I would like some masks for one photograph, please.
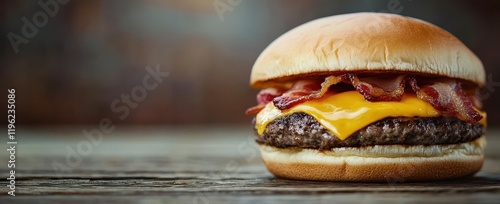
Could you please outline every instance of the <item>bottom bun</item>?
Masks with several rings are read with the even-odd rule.
[[[486,145],[486,138],[482,136],[474,141],[460,144],[422,146],[422,145],[409,146],[405,145],[383,145],[355,148],[356,147],[335,148],[331,150],[320,150],[296,148],[278,148],[261,144],[260,149],[264,162],[271,173],[278,177],[301,180],[336,181],[365,182],[393,182],[424,181],[453,179],[472,175],[479,171],[483,163],[483,151]]]

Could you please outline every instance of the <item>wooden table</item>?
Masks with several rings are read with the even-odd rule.
[[[90,149],[84,149],[88,140],[81,132],[84,128],[74,127],[70,128],[18,129],[18,142],[16,156],[16,197],[7,196],[7,181],[2,179],[0,203],[170,203],[232,203],[236,202],[249,203],[271,202],[296,203],[312,202],[339,203],[387,203],[392,201],[422,203],[430,202],[455,203],[483,203],[500,202],[500,131],[488,131],[489,143],[486,153],[487,158],[481,172],[471,178],[449,181],[426,183],[351,183],[296,181],[274,178],[263,166],[249,127],[173,128],[138,127],[134,128],[119,126],[111,133],[103,135],[102,143]],[[0,174],[2,178],[9,177],[7,166],[8,154],[3,149],[0,159]],[[70,168],[65,159],[73,149],[81,157],[81,161],[71,160],[74,166]],[[67,171],[56,171],[52,166],[61,164],[68,167]]]

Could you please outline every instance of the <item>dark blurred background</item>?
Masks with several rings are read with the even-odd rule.
[[[491,88],[484,91],[485,107],[489,112],[489,126],[497,126],[500,119],[500,108],[496,105],[500,100],[500,68],[500,39],[500,1],[458,1],[372,0],[312,1],[286,0],[276,1],[254,0],[159,0],[144,1],[118,0],[99,1],[94,0],[59,2],[52,0],[0,1],[1,42],[0,47],[0,87],[3,94],[0,106],[6,107],[7,88],[16,88],[17,96],[16,112],[18,123],[30,125],[72,125],[97,123],[104,117],[110,118],[114,123],[166,125],[250,124],[251,117],[244,115],[245,109],[254,105],[256,91],[248,87],[251,66],[261,51],[277,37],[290,29],[313,19],[343,13],[368,11],[397,13],[426,20],[447,30],[464,42],[482,61],[493,82]],[[126,106],[122,102],[122,94],[143,93],[138,87],[148,73],[145,67],[150,66],[154,70],[157,64],[163,72],[170,73],[155,89],[146,91],[145,99]],[[117,100],[116,107],[127,107],[130,115],[125,115],[125,110],[113,111],[111,105]],[[36,27],[36,33],[30,29],[30,25]]]

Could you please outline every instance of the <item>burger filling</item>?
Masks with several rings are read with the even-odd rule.
[[[313,117],[304,113],[296,113],[274,120],[268,124],[264,132],[255,136],[258,143],[265,144],[281,148],[294,147],[307,148],[325,150],[340,147],[358,147],[378,145],[393,145],[397,144],[406,145],[426,145],[453,144],[464,143],[476,140],[485,133],[485,126],[476,123],[472,124],[460,120],[455,117],[411,118],[402,117],[392,118],[386,118],[373,123],[357,131],[344,140],[340,139],[322,125]]]
[[[386,78],[362,77],[348,73],[343,75],[327,77],[323,80],[306,80],[298,81],[286,88],[270,88],[262,90],[257,96],[258,105],[247,110],[247,114],[256,114],[255,127],[258,137],[256,141],[278,147],[298,147],[320,149],[327,149],[335,147],[354,147],[391,144],[424,145],[461,143],[471,141],[483,135],[486,123],[484,112],[480,111],[480,103],[470,91],[466,93],[459,82],[453,79],[436,78],[432,79],[401,75],[397,76],[386,76]]]

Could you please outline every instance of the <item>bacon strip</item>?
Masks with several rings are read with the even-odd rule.
[[[406,77],[402,75],[392,79],[384,79],[372,77],[368,78],[359,78],[354,74],[346,74],[346,77],[355,88],[360,93],[364,96],[365,100],[373,102],[382,101],[400,101],[404,93]]]
[[[336,76],[330,76],[325,78],[325,81],[319,85],[318,81],[312,80],[302,80],[295,83],[294,84],[291,89],[284,93],[280,96],[273,99],[273,103],[278,109],[283,110],[293,107],[293,106],[306,101],[322,97],[328,90],[330,86],[338,83],[342,81],[342,77]]]
[[[417,95],[418,98],[425,101],[429,103],[437,110],[441,111],[444,115],[449,116],[454,116],[466,122],[473,123],[481,120],[482,116],[473,108],[472,102],[462,89],[461,87],[461,83],[451,79],[443,80],[438,81],[440,82],[434,82],[428,85],[418,86],[417,81],[414,77],[408,77],[408,81],[413,90]]]
[[[247,109],[245,113],[248,115],[251,115],[256,114],[262,110],[265,106],[267,103],[271,102],[274,98],[279,96],[283,94],[284,91],[276,88],[268,88],[260,91],[257,95],[257,101],[258,105]]]

